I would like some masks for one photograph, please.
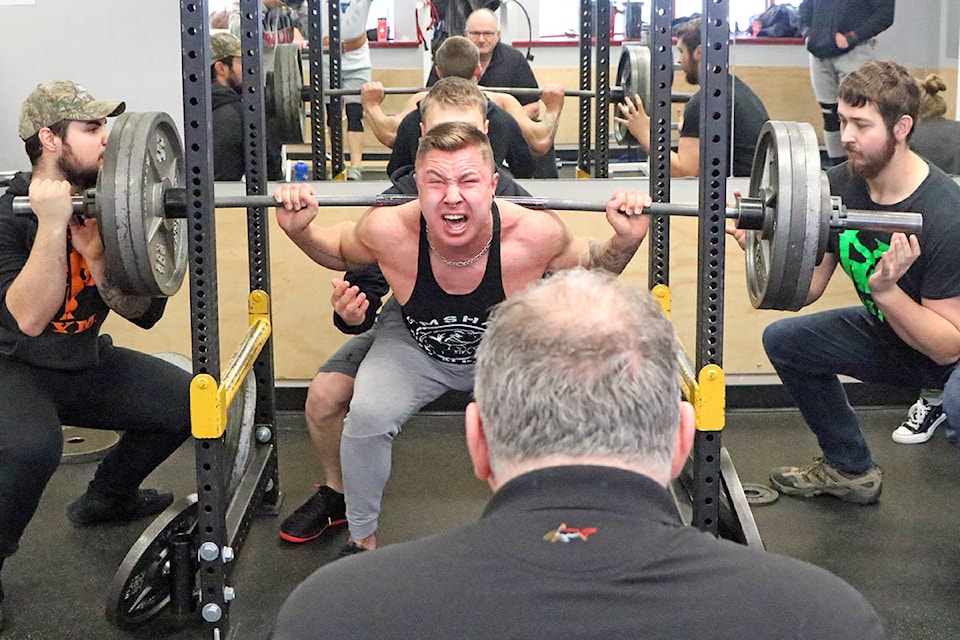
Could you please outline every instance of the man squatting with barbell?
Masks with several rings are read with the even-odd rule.
[[[870,62],[846,76],[839,86],[840,137],[849,160],[829,170],[830,192],[851,209],[919,212],[924,216],[921,237],[850,229],[832,234],[826,254],[814,273],[807,304],[820,298],[838,263],[851,279],[863,306],[831,310],[775,321],[762,334],[766,353],[817,439],[824,455],[805,467],[774,468],[770,482],[783,493],[803,497],[825,494],[858,504],[876,503],[882,490],[882,471],[876,465],[838,376],[845,375],[867,382],[912,387],[943,388],[943,407],[948,416],[960,416],[960,291],[960,187],[940,169],[924,160],[908,147],[921,99],[916,82],[903,66],[887,61]],[[743,246],[745,232],[730,230]]]
[[[74,217],[71,197],[95,186],[108,136],[106,118],[123,113],[124,102],[94,100],[85,89],[68,80],[40,84],[23,103],[18,131],[32,165],[32,174],[18,174],[0,200],[0,376],[5,390],[0,396],[0,567],[17,550],[21,536],[35,512],[47,482],[59,464],[63,446],[61,425],[125,431],[117,446],[101,461],[85,493],[67,507],[67,516],[76,526],[122,522],[160,513],[174,500],[171,493],[139,488],[142,481],[190,436],[189,393],[191,374],[157,358],[113,345],[109,335],[98,335],[110,309],[146,330],[160,320],[167,298],[129,297],[105,278],[104,250],[96,220]],[[29,194],[33,215],[13,215],[13,197]],[[0,627],[3,623],[2,588],[0,584]]]
[[[408,417],[447,390],[472,390],[475,351],[491,307],[549,272],[583,265],[621,273],[639,247],[650,223],[643,209],[651,204],[647,194],[617,191],[606,204],[606,217],[616,233],[602,244],[573,236],[553,211],[531,211],[507,201],[493,202],[498,180],[487,136],[473,125],[449,121],[434,127],[422,136],[414,169],[419,199],[397,207],[372,207],[359,220],[322,228],[311,223],[319,211],[311,184],[282,185],[276,192],[278,224],[312,260],[328,268],[342,270],[360,265],[378,263],[394,294],[380,313],[375,340],[359,368],[340,447],[346,509],[350,538],[343,555],[375,548],[381,497],[390,472],[391,443]]]
[[[303,543],[316,539],[332,526],[346,524],[346,517],[340,461],[340,447],[343,424],[353,393],[358,368],[375,337],[375,319],[389,287],[378,267],[373,265],[346,272],[342,279],[335,279],[331,302],[334,307],[333,322],[342,332],[352,335],[321,367],[309,386],[305,407],[305,419],[324,477],[315,492],[280,524],[280,537],[288,542]],[[493,122],[488,119],[488,99],[476,84],[457,77],[445,77],[436,83],[420,102],[418,113],[421,117],[416,139],[425,131],[445,122],[465,122],[492,136]],[[413,164],[395,171],[390,177],[393,184],[385,193],[418,194]],[[498,176],[495,196],[530,196],[500,164],[494,166]]]

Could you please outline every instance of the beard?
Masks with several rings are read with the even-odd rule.
[[[227,86],[234,90],[238,95],[242,95],[242,78],[235,76],[232,72],[226,76]]]
[[[68,143],[63,142],[64,153],[58,158],[57,163],[58,168],[62,173],[67,181],[77,189],[82,191],[96,187],[99,171],[99,165],[92,167],[82,165],[77,159]]]
[[[862,156],[858,159],[850,155],[851,150],[850,145],[844,144],[844,149],[848,154],[848,159],[847,166],[853,174],[865,180],[869,180],[875,178],[886,168],[894,154],[896,149],[896,142],[894,136],[889,132],[883,148],[878,155],[870,156]]]
[[[688,84],[693,85],[699,85],[699,70],[695,65],[694,67],[685,71],[685,79]]]

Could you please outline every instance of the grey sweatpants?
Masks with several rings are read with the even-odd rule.
[[[468,391],[473,389],[474,365],[443,363],[426,354],[414,340],[404,323],[398,303],[392,297],[384,306],[378,318],[376,336],[357,373],[353,397],[345,423],[341,445],[341,463],[350,535],[357,540],[371,536],[377,529],[382,493],[390,474],[392,441],[412,414],[449,390]]]

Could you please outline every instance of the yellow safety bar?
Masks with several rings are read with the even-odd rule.
[[[263,290],[255,290],[249,294],[248,303],[249,328],[223,374],[219,387],[214,377],[209,374],[198,374],[192,379],[190,396],[192,433],[196,439],[216,439],[221,437],[227,428],[227,410],[252,368],[254,363],[270,336],[272,328],[269,310],[269,296]]]
[[[694,406],[696,417],[696,427],[698,431],[719,431],[725,426],[725,376],[722,368],[714,364],[705,365],[698,376],[694,376],[695,367],[681,343],[678,358],[681,387],[685,398]],[[651,292],[659,301],[666,316],[670,319],[671,305],[671,295],[668,285],[660,284],[653,287]]]

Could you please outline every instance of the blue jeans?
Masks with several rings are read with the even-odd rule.
[[[872,465],[870,452],[838,376],[844,375],[866,382],[918,388],[923,387],[943,388],[943,408],[947,415],[960,416],[960,376],[955,365],[940,365],[904,343],[888,325],[880,322],[861,307],[850,307],[779,320],[768,326],[763,335],[764,349],[785,387],[796,403],[808,425],[816,436],[827,462],[836,468],[849,473],[862,473]]]

